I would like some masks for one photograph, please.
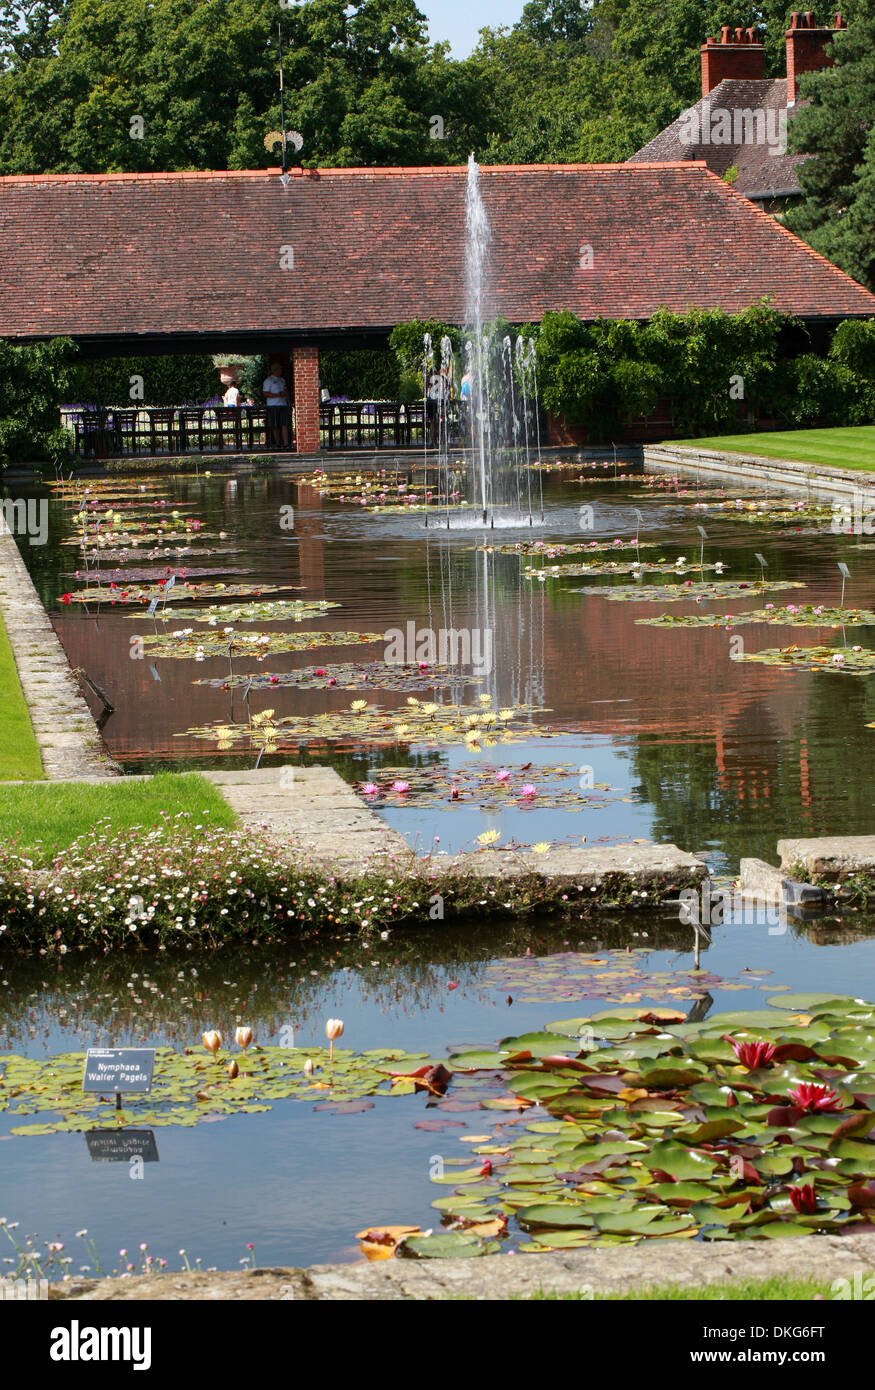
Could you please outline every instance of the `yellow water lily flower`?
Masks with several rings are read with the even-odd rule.
[[[357,699],[352,702],[350,706],[351,710],[355,712],[359,712],[367,708],[367,700],[363,699]]]
[[[407,698],[407,704],[414,706],[419,706],[419,700],[415,697],[411,696]]]
[[[492,704],[492,697],[488,694],[482,694],[478,696],[479,702],[483,704]]]
[[[500,837],[500,832],[493,829],[482,833],[478,837],[478,843],[486,846],[495,843]]]
[[[395,726],[395,732],[398,737],[403,737],[410,732],[410,726],[406,724],[400,724]]]
[[[532,845],[532,851],[539,854],[544,853],[550,850],[551,846],[550,842],[545,842],[538,842]]]
[[[427,715],[431,716],[438,710],[439,706],[433,703],[429,703],[422,706],[422,712]]]
[[[514,717],[514,710],[511,708],[504,708],[499,711],[499,718],[504,721],[507,721]]]

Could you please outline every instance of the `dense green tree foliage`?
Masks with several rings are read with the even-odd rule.
[[[826,353],[791,351],[798,328],[794,319],[760,303],[739,314],[697,310],[680,316],[661,309],[648,323],[606,320],[586,325],[570,313],[551,313],[544,316],[537,342],[542,402],[573,424],[584,426],[591,442],[617,439],[625,420],[649,414],[662,398],[670,402],[675,433],[683,437],[735,432],[760,413],[794,425],[863,424],[875,419],[875,321],[840,324]]]
[[[69,339],[55,339],[48,342],[16,346],[0,338],[0,465],[39,458],[58,462],[65,456],[68,436],[60,427],[59,409],[66,396],[76,349]]]

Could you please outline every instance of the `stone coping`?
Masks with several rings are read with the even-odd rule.
[[[668,442],[660,445],[646,445],[643,450],[645,466],[648,470],[661,471],[679,468],[716,477],[729,477],[743,482],[775,485],[797,494],[802,492],[822,498],[849,497],[862,494],[868,503],[875,503],[875,474],[825,465],[710,449],[697,449]]]
[[[810,838],[791,838],[779,840],[777,847],[782,869],[788,870],[801,863],[809,874],[835,879],[846,874],[859,872],[875,874],[875,835],[858,836],[830,836]]]
[[[12,533],[4,527],[0,532],[0,610],[8,634],[46,778],[51,780],[93,777],[103,781],[117,772],[106,750],[59,639],[31,579]]]
[[[48,1297],[67,1301],[226,1300],[386,1301],[446,1299],[507,1300],[540,1292],[621,1294],[648,1286],[670,1284],[696,1288],[718,1281],[780,1277],[816,1279],[830,1284],[842,1278],[853,1291],[855,1274],[865,1280],[875,1274],[875,1235],[849,1234],[845,1236],[813,1235],[807,1237],[708,1242],[662,1238],[639,1244],[563,1252],[440,1260],[391,1259],[378,1262],[229,1271],[177,1273],[52,1283]]]

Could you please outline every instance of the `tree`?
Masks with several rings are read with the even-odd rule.
[[[446,80],[446,52],[429,48],[424,18],[412,0],[316,0],[279,9],[274,0],[9,0],[0,16],[0,166],[1,173],[139,171],[275,166],[279,154],[264,148],[264,137],[279,126],[277,22],[284,37],[287,123],[304,134],[302,157],[308,164],[445,162],[447,146],[430,138],[430,115],[439,111],[450,127],[460,110],[434,104],[455,94]]]
[[[791,150],[813,156],[799,167],[799,179],[804,195],[798,206],[787,211],[784,224],[870,289],[875,289],[875,71],[875,14],[869,5],[860,5],[851,17],[850,27],[831,44],[834,66],[802,78],[800,91],[807,104],[800,107],[789,128]]]
[[[46,459],[57,462],[66,455],[69,439],[67,433],[61,429],[59,411],[68,387],[73,359],[77,349],[71,340],[58,338],[47,342],[18,346],[0,338],[0,463]]]

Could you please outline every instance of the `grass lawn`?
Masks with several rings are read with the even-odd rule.
[[[34,735],[26,702],[21,689],[17,670],[5,626],[0,618],[0,780],[26,780],[41,779],[44,775],[38,745]]]
[[[690,440],[666,440],[665,445],[679,444],[706,449],[756,455],[768,458],[780,458],[814,464],[866,471],[875,471],[875,426],[861,426],[852,428],[832,428],[719,436]]]
[[[115,834],[136,827],[152,828],[181,812],[191,812],[191,820],[183,822],[186,834],[199,835],[195,827],[230,828],[237,823],[233,812],[214,786],[198,774],[162,773],[146,781],[111,780],[102,785],[45,783],[4,788],[0,794],[0,840],[15,840],[18,852],[26,852],[36,864],[50,862],[55,850],[62,850],[102,821],[102,828]]]
[[[692,1286],[668,1284],[645,1287],[621,1294],[597,1292],[593,1295],[585,1291],[574,1293],[539,1292],[530,1296],[530,1300],[582,1301],[592,1298],[597,1301],[807,1301],[819,1295],[828,1300],[833,1297],[830,1282],[787,1277],[773,1277],[765,1280],[745,1279]]]

